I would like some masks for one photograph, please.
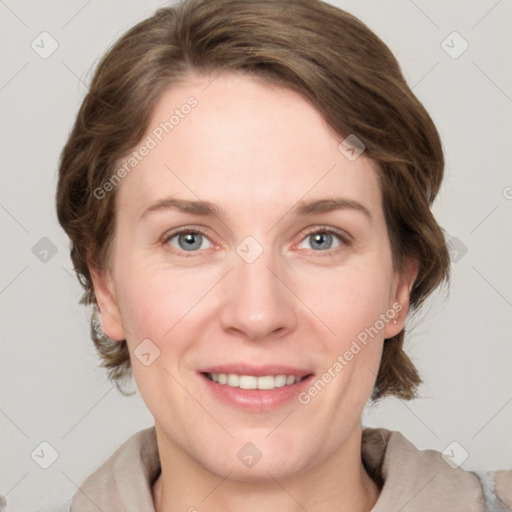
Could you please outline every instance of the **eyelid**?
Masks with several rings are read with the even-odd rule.
[[[301,251],[306,251],[309,253],[314,253],[318,257],[323,257],[336,256],[345,249],[353,244],[354,238],[347,232],[328,225],[314,225],[302,232],[300,240],[294,244],[294,246],[300,244],[309,236],[315,233],[328,233],[339,238],[340,242],[340,246],[336,248],[322,251],[315,251],[311,249],[298,249]]]
[[[180,234],[185,233],[199,233],[208,239],[214,247],[218,247],[218,244],[215,243],[203,228],[195,226],[183,226],[183,227],[172,229],[164,234],[161,238],[161,245],[168,245],[170,240]],[[198,251],[189,251],[179,250],[175,248],[171,248],[180,255],[183,254],[190,256],[198,254],[206,250]]]
[[[305,229],[307,230],[303,233],[303,237],[301,240],[314,233],[321,232],[325,232],[336,235],[343,241],[348,244],[352,242],[353,240],[352,236],[347,232],[338,228],[332,226],[326,225],[315,225]]]
[[[184,233],[197,232],[202,234],[208,236],[204,230],[200,227],[194,226],[184,226],[179,228],[175,228],[165,232],[161,237],[162,241],[167,241],[172,238],[178,234]]]

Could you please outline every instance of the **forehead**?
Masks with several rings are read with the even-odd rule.
[[[118,192],[118,208],[129,206],[134,215],[140,214],[150,201],[173,194],[191,199],[204,199],[236,208],[246,207],[254,202],[270,207],[286,207],[302,199],[323,198],[332,195],[342,195],[355,200],[365,201],[369,206],[381,204],[376,163],[362,156],[351,162],[338,147],[343,138],[334,132],[316,109],[294,91],[242,75],[222,74],[212,81],[209,77],[197,75],[181,85],[172,87],[164,92],[157,103],[145,135],[134,151],[139,153],[139,159],[132,161],[133,167],[120,184]],[[127,164],[130,158],[125,158],[119,165]],[[143,145],[150,149],[141,152]]]

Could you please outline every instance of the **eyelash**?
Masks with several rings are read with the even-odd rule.
[[[202,230],[198,228],[190,228],[184,227],[186,228],[181,228],[173,231],[165,235],[162,240],[162,244],[167,247],[171,247],[168,244],[170,240],[178,235],[183,233],[190,234],[197,234],[197,233],[201,234],[209,239],[208,235]],[[178,251],[178,254],[185,257],[195,257],[195,253],[201,251]],[[172,247],[171,251],[176,251],[176,249]]]
[[[306,249],[306,250],[314,252],[317,256],[322,257],[333,257],[339,255],[339,253],[351,245],[351,241],[348,236],[344,234],[340,231],[334,228],[327,226],[315,226],[306,231],[303,235],[300,241],[301,242],[306,239],[310,235],[319,233],[332,235],[338,238],[340,242],[340,246],[333,249],[329,249],[324,251],[315,251],[311,249]]]
[[[301,242],[311,235],[319,233],[331,234],[338,238],[341,243],[341,245],[333,250],[317,251],[310,249],[305,249],[315,253],[319,253],[318,256],[323,257],[332,257],[338,255],[339,252],[350,246],[352,242],[347,235],[342,234],[339,230],[328,226],[316,226],[306,231],[300,241]],[[183,233],[190,234],[201,234],[209,239],[209,236],[201,228],[189,228],[185,227],[173,231],[165,235],[162,240],[162,245],[169,247],[168,245],[169,241],[178,235]],[[195,257],[197,253],[202,251],[179,251],[178,254],[185,257]],[[171,249],[174,251],[177,249],[173,248]]]

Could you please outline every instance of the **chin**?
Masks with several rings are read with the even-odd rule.
[[[299,447],[304,449],[304,444],[299,442],[293,447],[288,441],[287,445],[262,441],[248,442],[246,436],[244,441],[230,440],[230,446],[220,446],[214,443],[215,451],[207,454],[203,452],[196,460],[202,467],[220,477],[235,481],[260,483],[290,478],[307,469],[307,466],[314,465],[315,454],[319,453],[320,448],[309,455],[299,451]],[[220,459],[219,452],[224,454]]]

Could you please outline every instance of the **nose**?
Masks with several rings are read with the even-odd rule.
[[[262,341],[281,337],[291,332],[296,328],[298,316],[298,302],[293,293],[287,285],[286,272],[283,265],[279,265],[273,259],[270,251],[264,251],[259,257],[251,263],[236,255],[233,269],[224,283],[221,322],[224,329],[234,335],[253,341]]]

